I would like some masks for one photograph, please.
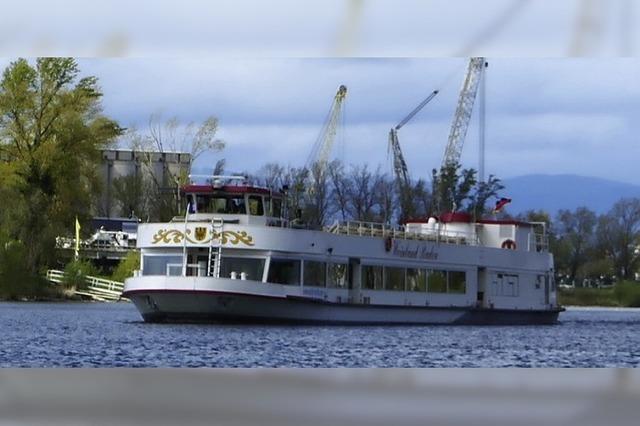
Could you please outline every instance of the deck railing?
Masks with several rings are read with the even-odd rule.
[[[420,240],[463,245],[479,245],[478,236],[474,233],[458,231],[444,230],[438,228],[428,232],[411,232],[406,230],[404,226],[398,227],[390,226],[382,223],[355,221],[348,221],[342,222],[338,221],[329,227],[325,227],[325,231],[336,234],[347,235],[376,237],[411,240]]]

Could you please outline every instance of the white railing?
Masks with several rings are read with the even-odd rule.
[[[86,295],[98,300],[118,300],[122,299],[121,295],[124,289],[124,283],[91,276],[86,276],[85,278],[87,285],[86,290],[76,290],[75,294]],[[48,270],[46,276],[47,280],[58,285],[64,283],[65,273],[59,270]]]
[[[325,227],[325,231],[336,234],[360,236],[378,237],[411,240],[421,240],[464,245],[479,245],[479,240],[475,233],[437,229],[427,232],[412,232],[406,231],[405,227],[393,227],[382,223],[353,221],[348,221],[344,222],[336,222],[329,227]]]

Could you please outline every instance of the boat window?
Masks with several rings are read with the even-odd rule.
[[[244,195],[228,195],[222,196],[200,195],[196,196],[197,213],[237,214],[246,214]]]
[[[405,268],[385,267],[385,289],[393,291],[404,291],[405,287]]]
[[[437,270],[429,270],[428,273],[428,292],[433,293],[447,293],[447,271]]]
[[[459,293],[463,294],[466,293],[466,273],[462,271],[448,271],[448,293]]]
[[[221,260],[220,273],[220,278],[232,278],[258,281],[262,281],[265,259],[234,257],[223,256]]]
[[[300,260],[280,259],[273,259],[272,257],[270,264],[268,275],[268,282],[272,283],[281,284],[296,285],[300,284],[300,268],[301,262]]]
[[[272,209],[271,202],[271,198],[266,196],[263,198],[264,204],[264,210],[266,215],[271,217],[272,215],[271,213]]]
[[[168,275],[182,275],[183,256],[143,256],[143,275],[159,275],[163,276]]]
[[[310,261],[304,261],[304,286],[317,287],[325,287],[326,268],[326,264],[324,262]]]
[[[248,197],[249,199],[249,211],[251,215],[258,216],[263,216],[264,214],[264,210],[262,201],[262,197],[257,195],[252,195]]]
[[[282,205],[282,199],[278,198],[273,198],[271,208],[272,206],[271,215],[273,217],[282,217],[282,211],[281,213]]]
[[[427,287],[427,283],[426,272],[424,269],[416,269],[408,268],[407,271],[407,290],[417,292],[425,292]]]
[[[372,290],[382,290],[383,286],[383,270],[382,266],[362,265],[362,288]]]
[[[328,287],[341,288],[348,288],[348,265],[344,264],[330,263],[328,269]]]

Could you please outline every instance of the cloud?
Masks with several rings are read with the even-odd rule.
[[[413,177],[429,177],[431,169],[441,163],[466,63],[465,59],[349,59],[223,58],[204,56],[184,58],[82,59],[80,63],[83,73],[97,75],[104,92],[104,111],[126,126],[145,128],[150,113],[162,111],[167,118],[176,114],[183,122],[200,121],[211,114],[220,118],[220,136],[229,143],[224,153],[203,157],[198,166],[205,167],[224,155],[230,170],[253,171],[269,160],[300,166],[304,164],[319,133],[338,85],[347,84],[349,92],[345,106],[344,126],[333,154],[347,163],[365,163],[390,169],[387,154],[387,132],[435,88],[442,89],[441,93],[401,130],[399,137]],[[487,77],[487,172],[506,177],[530,173],[574,173],[607,177],[640,184],[637,170],[640,99],[640,60],[636,59],[491,59]],[[462,158],[467,166],[477,167],[478,149],[478,111],[472,117]]]

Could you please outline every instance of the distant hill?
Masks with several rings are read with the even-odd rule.
[[[640,197],[640,186],[632,184],[592,177],[573,175],[525,175],[502,180],[505,187],[501,194],[512,199],[512,203],[507,207],[508,213],[515,214],[531,209],[537,210],[541,209],[554,214],[560,209],[568,209],[573,210],[578,207],[585,206],[598,213],[606,213],[615,202],[624,197]]]

